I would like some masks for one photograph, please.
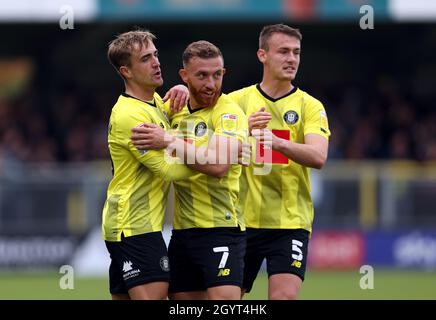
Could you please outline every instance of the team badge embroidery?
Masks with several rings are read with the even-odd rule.
[[[288,124],[293,125],[297,123],[299,119],[299,117],[298,113],[292,110],[288,110],[284,115],[284,121]]]
[[[205,122],[199,122],[195,127],[195,136],[199,137],[203,136],[206,132],[207,127]]]
[[[169,261],[168,257],[167,256],[163,256],[160,260],[160,266],[163,271],[168,272],[170,270]]]

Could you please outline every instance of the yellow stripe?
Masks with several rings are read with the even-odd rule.
[[[193,205],[195,220],[195,225],[202,227],[213,227],[209,221],[213,221],[213,212],[210,197],[208,192],[204,192],[205,188],[207,189],[207,177],[203,175],[196,180],[196,183],[191,183],[191,192],[193,201]]]
[[[255,176],[251,173],[255,167],[251,164],[249,167],[244,170],[244,174],[246,174],[247,182],[247,186],[249,189],[244,206],[244,211],[243,213],[247,227],[259,228],[260,222],[261,207],[262,197],[262,176]]]
[[[361,178],[359,181],[360,216],[359,216],[361,225],[365,228],[373,227],[376,223],[377,219],[376,200],[377,202],[376,196],[377,188],[376,184],[377,180],[377,175],[374,167],[366,166],[362,169]]]
[[[68,194],[68,226],[70,231],[74,233],[83,231],[86,227],[85,206],[84,200],[81,192],[77,191],[73,191]]]

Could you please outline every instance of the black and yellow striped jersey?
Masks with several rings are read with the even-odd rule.
[[[121,95],[111,111],[108,138],[109,149],[113,166],[113,176],[109,184],[107,192],[107,199],[103,208],[102,225],[103,239],[109,241],[121,241],[121,232],[126,237],[149,232],[161,231],[163,227],[166,198],[169,186],[169,181],[184,178],[191,176],[194,172],[184,165],[173,161],[171,156],[165,154],[165,150],[158,150],[138,151],[131,141],[131,129],[145,122],[158,124],[165,129],[169,129],[169,123],[162,110],[162,100],[156,92],[153,101],[149,102],[139,100],[125,94]]]
[[[175,196],[174,229],[229,227],[241,226],[244,230],[244,222],[237,205],[239,193],[239,180],[242,167],[238,164],[232,164],[230,169],[226,176],[220,179],[199,173],[187,179],[179,180],[174,182],[175,190]],[[214,107],[192,110],[187,106],[180,112],[170,116],[171,120],[171,127],[189,143],[193,143],[201,148],[207,146],[211,136],[216,135],[232,138],[242,141],[247,140],[247,118],[241,109],[223,93]]]
[[[310,169],[292,161],[282,154],[274,150],[261,150],[260,145],[254,145],[252,159],[249,167],[243,169],[241,181],[240,203],[247,227],[256,228],[287,229],[303,228],[311,232],[311,228],[314,214],[310,183]],[[257,85],[253,85],[230,93],[229,97],[235,101],[243,110],[248,117],[263,107],[272,115],[272,119],[267,126],[274,134],[282,138],[299,143],[304,143],[304,136],[311,133],[318,134],[328,139],[330,134],[326,112],[321,102],[296,87],[283,97],[276,99],[270,97]],[[258,170],[268,162],[272,171],[265,175],[257,174],[263,170]]]

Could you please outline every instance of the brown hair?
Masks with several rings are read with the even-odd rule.
[[[187,46],[183,53],[182,58],[184,67],[192,58],[197,57],[205,59],[219,57],[224,58],[219,48],[213,44],[204,40],[200,40],[202,41],[197,41],[192,43]]]
[[[268,25],[263,28],[260,34],[259,39],[259,48],[262,49],[267,50],[269,49],[268,45],[268,41],[274,33],[282,33],[291,37],[294,37],[301,41],[302,39],[302,35],[298,28],[296,29],[283,24],[276,24],[274,25]]]
[[[135,44],[139,45],[139,49],[142,49],[143,44],[147,49],[149,42],[153,42],[156,38],[152,33],[146,30],[137,29],[139,30],[130,31],[120,34],[113,40],[109,43],[107,55],[110,62],[119,74],[120,66],[130,66],[131,64],[130,57],[131,59],[131,54],[134,48]]]

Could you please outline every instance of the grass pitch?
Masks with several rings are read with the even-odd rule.
[[[371,299],[436,299],[436,272],[395,270],[396,269],[380,269],[374,268],[374,289],[361,290],[359,283],[362,275],[357,271],[323,271],[307,270],[306,278],[301,291],[300,299],[316,299],[345,300],[354,299],[358,300]],[[89,300],[111,299],[108,290],[108,280],[104,278],[75,278],[74,283],[74,289],[61,289],[59,284],[62,274],[52,273],[18,273],[2,272],[0,276],[0,299],[48,300]],[[252,292],[246,295],[244,299],[257,300],[267,299],[267,277],[265,273],[260,273],[254,285]]]

